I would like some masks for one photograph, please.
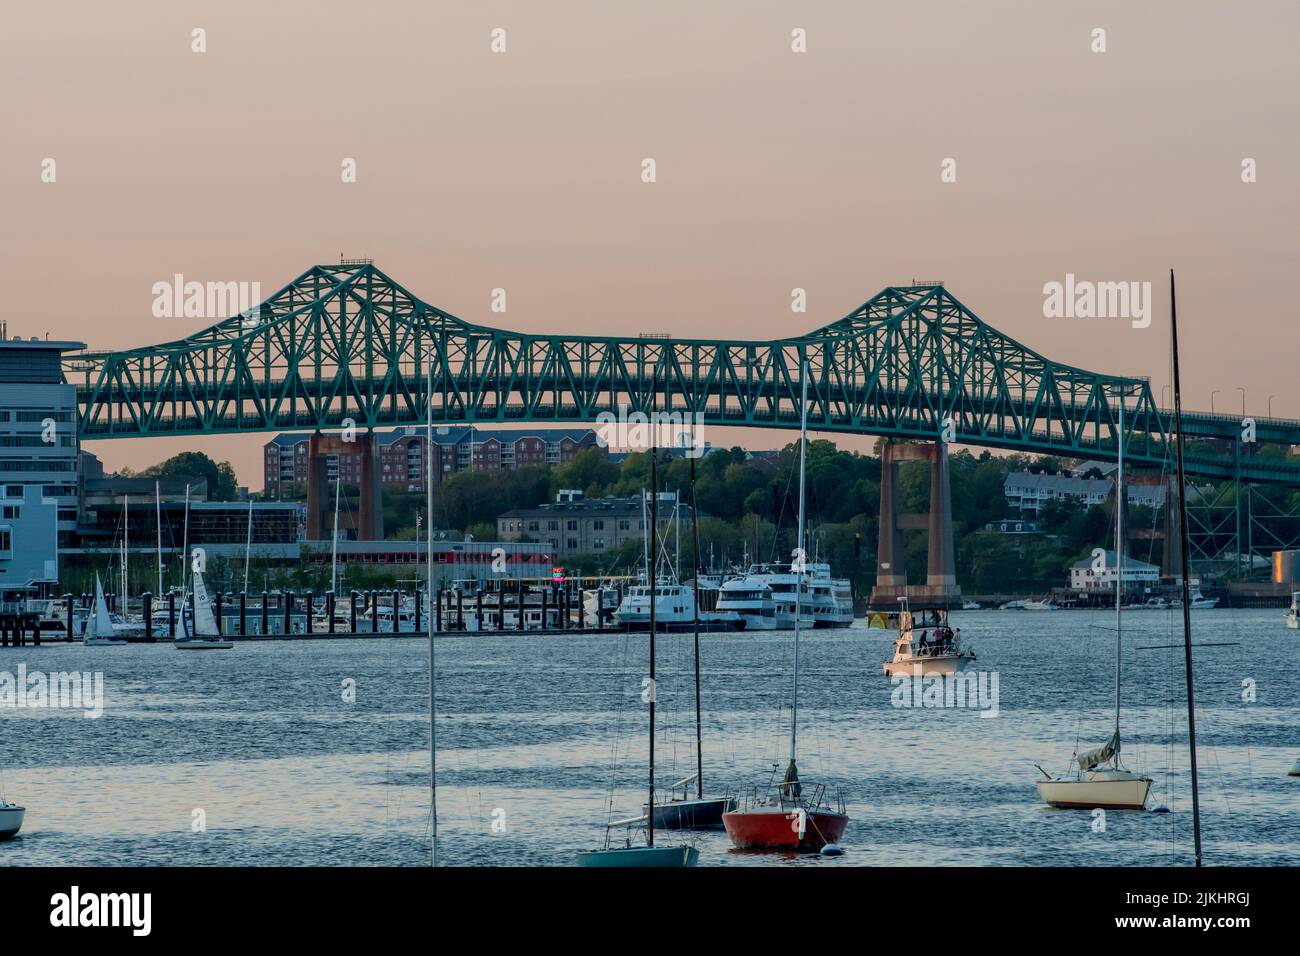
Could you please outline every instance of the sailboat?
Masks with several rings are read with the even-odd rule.
[[[696,866],[699,850],[688,844],[655,845],[655,826],[649,824],[656,820],[655,765],[656,699],[655,688],[656,662],[656,601],[650,601],[647,633],[649,641],[648,750],[648,768],[649,790],[644,814],[640,817],[607,823],[605,845],[602,849],[578,853],[578,866],[601,868],[679,868]],[[650,463],[650,515],[647,527],[650,559],[647,564],[648,589],[651,594],[655,594],[658,547],[657,480],[657,372],[656,381],[652,388],[656,399],[652,401]],[[624,846],[611,846],[610,833],[619,826],[627,827]],[[633,845],[633,837],[644,825],[645,845]]]
[[[25,808],[16,804],[5,801],[0,795],[0,840],[7,840],[17,835],[23,823],[25,814]]]
[[[693,593],[696,740],[697,767],[694,773],[669,786],[668,800],[652,809],[647,805],[643,807],[654,828],[688,830],[714,830],[723,828],[722,817],[724,812],[736,809],[736,799],[730,796],[706,798],[703,792],[702,715],[699,627],[700,621],[698,584],[700,577],[698,511],[696,500],[696,458],[690,457],[692,528],[694,544],[694,570]],[[689,796],[689,787],[694,782],[696,792],[694,797]]]
[[[842,799],[837,797],[835,807],[829,803],[826,785],[805,785],[800,781],[796,764],[798,716],[798,674],[803,584],[802,579],[795,591],[793,681],[789,762],[780,784],[772,785],[780,765],[775,765],[764,795],[760,796],[756,787],[742,807],[723,813],[723,826],[737,849],[823,851],[838,843],[849,821]],[[798,534],[792,570],[803,577],[805,571],[804,537],[806,498],[807,409],[808,365],[803,362],[802,377]]]
[[[174,645],[177,649],[194,650],[229,649],[233,648],[233,642],[221,639],[210,599],[203,580],[202,571],[193,571],[193,632],[190,631],[190,621],[182,614],[186,638],[177,640]]]
[[[1120,394],[1118,418],[1118,467],[1116,475],[1115,611],[1116,615],[1115,670],[1115,729],[1108,741],[1102,746],[1077,755],[1075,759],[1077,766],[1074,776],[1055,778],[1043,771],[1047,779],[1036,782],[1040,795],[1051,807],[1066,809],[1118,809],[1139,810],[1144,808],[1153,779],[1125,769],[1121,762],[1120,712],[1123,572],[1124,548],[1123,528],[1124,490],[1123,486],[1124,416],[1125,393]]]
[[[88,615],[83,635],[83,643],[87,646],[112,646],[123,645],[128,642],[116,638],[116,631],[104,595],[100,578],[97,573],[95,603],[92,613]]]

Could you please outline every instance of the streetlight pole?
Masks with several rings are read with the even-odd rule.
[[[1268,416],[1271,420],[1272,416],[1271,407],[1271,403],[1275,395],[1270,394],[1267,399],[1268,411]]]
[[[1244,419],[1246,416],[1246,388],[1239,386],[1235,386],[1236,390],[1240,391],[1242,395],[1242,415]]]
[[[1210,396],[1211,414],[1214,414],[1214,396],[1219,393],[1220,390],[1216,389],[1211,392]]]

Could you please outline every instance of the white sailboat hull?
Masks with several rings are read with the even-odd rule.
[[[1152,779],[1125,771],[1108,770],[1089,772],[1082,780],[1040,780],[1036,785],[1041,796],[1052,807],[1066,809],[1116,809],[1139,810],[1145,807]]]
[[[0,804],[0,840],[12,838],[20,831],[25,815],[25,808],[12,804]]]

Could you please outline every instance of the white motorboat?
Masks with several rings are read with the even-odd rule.
[[[185,637],[175,640],[174,647],[183,650],[209,650],[234,648],[233,642],[221,639],[210,599],[205,586],[201,572],[195,571],[193,575],[193,632],[190,631],[191,621],[182,614],[182,620],[185,630]]]
[[[1042,600],[1030,600],[1024,601],[1022,606],[1024,610],[1042,611],[1045,610],[1056,610],[1058,608],[1049,597]]]
[[[851,591],[848,580],[832,578],[829,563],[805,563],[803,573],[797,573],[789,563],[754,564],[744,575],[725,582],[719,595],[718,611],[731,611],[740,616],[744,629],[763,630],[788,630],[794,628],[796,587],[798,588],[801,606],[800,629],[850,627],[853,619]]]
[[[1205,598],[1198,588],[1192,588],[1190,595],[1190,606],[1193,610],[1202,609],[1210,609],[1216,607],[1219,602],[1219,598]],[[1182,604],[1181,598],[1174,598],[1172,601],[1168,602],[1167,607],[1181,610]]]
[[[982,605],[978,602],[971,600],[967,600],[963,602],[962,609],[965,610],[977,610],[982,608]]]
[[[1300,630],[1300,591],[1293,593],[1290,607],[1285,617],[1286,623],[1289,628]]]
[[[87,646],[111,646],[126,645],[126,641],[117,638],[114,623],[109,613],[104,595],[100,578],[97,573],[96,578],[96,589],[94,609],[87,619],[83,635],[83,643]]]
[[[999,607],[1000,610],[1024,610],[1026,602],[1023,600],[1012,600],[1002,603]]]
[[[1101,747],[1076,755],[1074,762],[1077,766],[1074,775],[1054,778],[1040,767],[1046,779],[1037,781],[1038,793],[1050,807],[1065,809],[1120,809],[1141,810],[1145,805],[1153,778],[1128,771],[1121,763],[1120,709],[1121,695],[1122,589],[1124,559],[1123,506],[1116,506],[1115,547],[1117,564],[1115,594],[1116,628],[1115,659],[1115,726],[1110,739]],[[1117,503],[1124,501],[1123,466],[1124,404],[1120,398],[1118,428],[1119,439],[1115,497]]]
[[[21,828],[25,814],[25,808],[13,803],[0,801],[0,840],[6,840],[15,836]]]
[[[962,645],[959,628],[955,632],[948,626],[948,611],[941,607],[912,608],[905,599],[898,615],[898,633],[894,643],[893,658],[882,665],[885,676],[903,675],[921,677],[933,674],[950,675],[964,670],[977,659],[973,649]]]

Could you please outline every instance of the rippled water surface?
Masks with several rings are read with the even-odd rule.
[[[166,646],[0,648],[0,671],[103,671],[106,714],[95,720],[69,710],[0,709],[0,765],[6,797],[29,808],[21,838],[0,845],[0,864],[422,865],[429,855],[427,643],[415,638],[238,644],[231,652],[180,653]],[[801,640],[800,765],[803,778],[840,787],[851,816],[843,858],[788,858],[730,852],[725,833],[696,835],[702,865],[1165,865],[1190,860],[1191,818],[1180,619],[1169,612],[1143,611],[1126,615],[1123,725],[1126,763],[1155,777],[1150,803],[1171,813],[1109,813],[1101,832],[1090,813],[1046,810],[1033,787],[1037,763],[1056,773],[1067,769],[1072,752],[1104,743],[1113,722],[1113,614],[1102,612],[987,612],[953,614],[984,670],[997,674],[997,716],[981,717],[979,709],[899,708],[879,667],[890,649],[887,632],[858,629],[809,633]],[[569,865],[576,851],[601,844],[605,820],[638,812],[646,775],[646,718],[640,698],[647,657],[646,636],[550,637],[479,636],[438,638],[439,863],[478,865]],[[1205,856],[1210,863],[1275,865],[1300,863],[1300,779],[1285,775],[1300,752],[1300,638],[1283,627],[1282,610],[1193,612],[1196,642],[1232,644],[1197,648],[1197,686]],[[789,745],[790,633],[702,635],[706,791],[740,791],[762,782]],[[659,637],[659,781],[665,784],[695,769],[691,635]],[[355,703],[343,700],[348,679],[355,681]]]

